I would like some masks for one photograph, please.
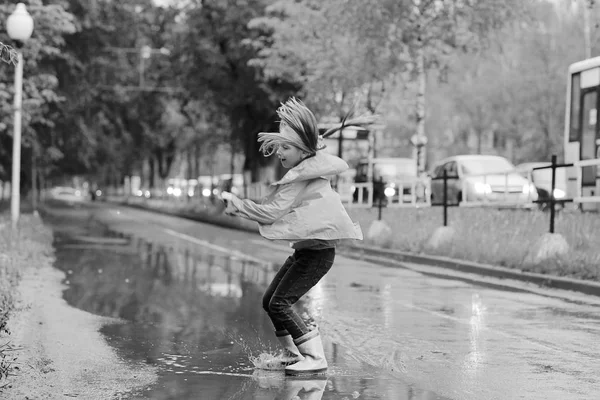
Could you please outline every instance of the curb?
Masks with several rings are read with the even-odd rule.
[[[398,262],[407,262],[444,268],[459,272],[475,274],[503,279],[512,279],[536,284],[542,287],[573,291],[600,297],[600,282],[591,281],[519,271],[515,269],[438,256],[411,253],[365,245],[340,246],[343,255],[358,258],[366,256],[374,256]],[[258,225],[246,224],[237,218],[223,217],[219,214],[215,215],[154,209],[150,207],[122,202],[116,202],[117,204],[159,213],[167,214],[233,229],[258,233]],[[385,260],[379,260],[378,263],[385,264]],[[386,266],[394,266],[392,263]]]
[[[359,256],[370,256],[381,257],[400,262],[408,262],[416,264],[427,265],[445,268],[460,272],[471,273],[503,279],[513,279],[536,284],[543,287],[574,291],[580,292],[589,295],[600,296],[600,283],[563,277],[540,274],[521,271],[514,269],[449,258],[445,257],[410,253],[364,245],[355,245],[344,247],[351,252],[358,253]]]

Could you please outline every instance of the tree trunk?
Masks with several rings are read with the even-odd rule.
[[[32,143],[32,162],[31,166],[32,170],[32,207],[34,212],[38,211],[37,210],[38,195],[37,176],[36,152],[35,143]]]
[[[151,189],[155,189],[155,173],[156,175],[155,168],[155,160],[153,155],[150,155],[148,160],[149,164],[149,188]]]
[[[418,85],[418,89],[416,101],[416,125],[417,135],[420,140],[425,139],[425,127],[426,105],[425,92],[426,94],[426,80],[425,59],[424,50],[420,40],[419,41],[416,51],[416,70]],[[421,155],[417,160],[417,168],[419,175],[425,172],[426,158],[426,153],[424,148]]]
[[[200,155],[201,157],[200,147],[199,143],[195,143],[194,148],[194,177],[197,178],[200,176]]]
[[[186,179],[189,180],[193,179],[193,149],[192,149],[188,147],[185,151],[186,155],[186,164],[187,162],[186,171]]]
[[[230,171],[232,182],[233,184],[233,177],[235,170],[235,151],[236,149],[234,140],[233,136],[233,132],[231,136],[230,151]]]
[[[585,58],[592,58],[592,54],[591,25],[590,16],[593,10],[593,4],[594,4],[593,0],[583,0],[583,6],[584,22],[583,26],[584,32],[584,36]]]

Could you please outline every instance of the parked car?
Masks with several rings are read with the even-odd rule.
[[[538,197],[536,188],[531,182],[516,171],[514,165],[504,157],[488,155],[459,155],[444,159],[434,165],[431,175],[431,199],[433,204],[440,204],[443,200],[443,180],[435,178],[442,178],[445,170],[448,178],[447,185],[447,204],[456,204],[472,202],[482,202],[519,204],[525,207],[532,207],[533,203]]]
[[[552,172],[551,168],[539,169],[533,170],[536,168],[549,166],[552,164],[548,162],[530,162],[528,163],[523,163],[516,166],[516,171],[529,180],[535,185],[538,195],[538,200],[550,200],[550,194],[552,191]],[[561,200],[566,197],[567,187],[567,177],[565,168],[555,168],[555,179],[554,198],[557,200]],[[541,203],[539,208],[546,209],[549,203]]]
[[[399,182],[411,182],[417,179],[417,172],[416,161],[411,158],[375,158],[371,160],[372,166],[372,175],[370,179],[368,175],[369,171],[369,163],[367,159],[361,160],[356,168],[355,183],[360,183],[373,182],[373,205],[377,205],[380,198],[383,204],[387,204],[387,196],[392,197],[399,194],[397,191],[397,186]],[[411,186],[407,184],[403,189],[402,196],[410,196]],[[354,202],[357,201],[359,188],[355,188],[353,195]],[[364,193],[362,198],[366,200],[368,194]]]
[[[48,198],[51,200],[62,202],[70,204],[78,204],[83,202],[87,199],[87,195],[83,189],[79,189],[71,187],[61,187],[53,187],[48,193]]]

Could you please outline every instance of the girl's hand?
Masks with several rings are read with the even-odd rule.
[[[220,196],[222,200],[224,200],[226,202],[230,201],[233,197],[234,196],[230,193],[225,191],[222,191]]]
[[[225,203],[226,207],[224,211],[226,215],[236,215],[237,211],[238,211],[236,207],[232,204],[231,200],[233,199],[233,194],[223,191],[225,192],[221,192],[220,196],[221,200]]]

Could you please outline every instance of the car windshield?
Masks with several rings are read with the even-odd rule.
[[[461,162],[464,173],[468,175],[474,175],[493,174],[497,173],[502,174],[513,170],[514,166],[507,160],[502,158],[495,157],[491,158],[471,159],[462,160]]]

